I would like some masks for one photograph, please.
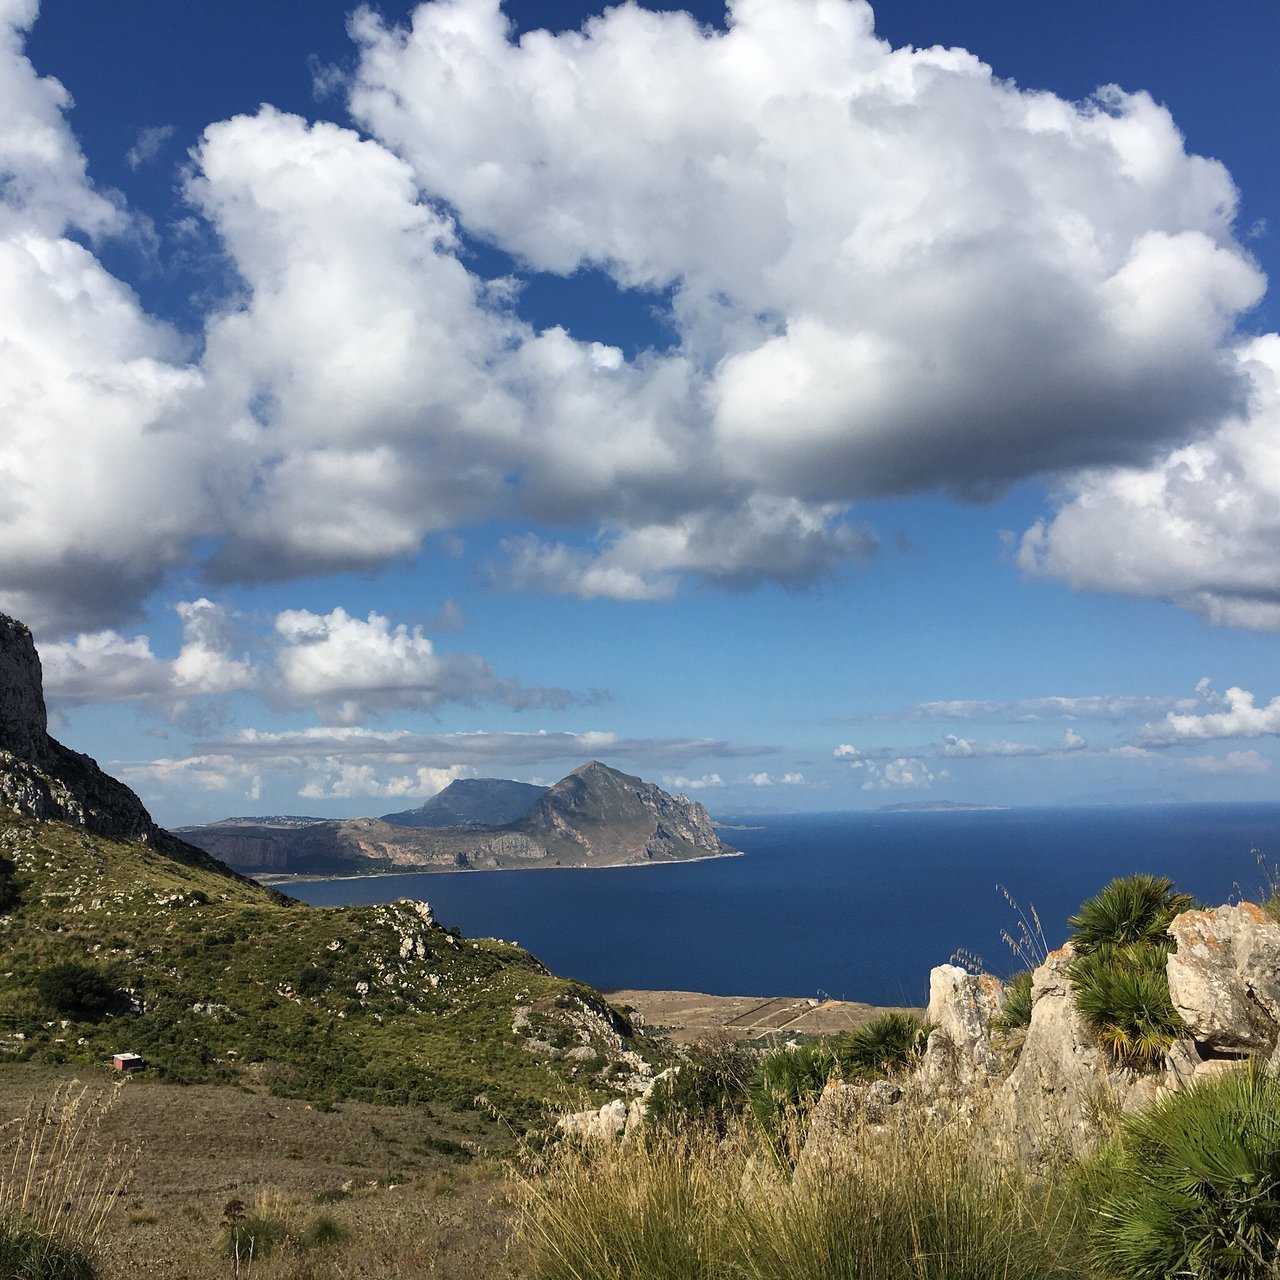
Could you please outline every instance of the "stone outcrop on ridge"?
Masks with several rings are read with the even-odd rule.
[[[201,850],[187,844],[157,826],[135,792],[101,770],[92,758],[67,748],[48,734],[41,665],[29,627],[0,613],[0,805],[26,817],[63,822],[114,839],[137,840],[189,864],[231,873]]]
[[[1173,1043],[1160,1070],[1144,1074],[1114,1064],[1076,1008],[1069,969],[1075,954],[1069,944],[1049,954],[1033,973],[1031,1022],[1021,1033],[1005,1035],[993,1028],[1004,999],[1003,985],[991,975],[972,974],[953,964],[932,970],[927,1018],[933,1027],[919,1069],[900,1085],[900,1098],[974,1125],[992,1145],[1034,1166],[1065,1154],[1083,1154],[1098,1140],[1101,1116],[1140,1109],[1166,1092],[1240,1065],[1249,1055],[1262,1055],[1280,1070],[1280,924],[1255,904],[1245,902],[1179,914],[1168,928],[1175,947],[1167,962],[1171,999],[1185,1026],[1185,1036]],[[856,1124],[881,1122],[888,1098],[867,1084],[830,1083],[809,1119],[815,1161]]]

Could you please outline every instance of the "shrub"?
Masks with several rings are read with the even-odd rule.
[[[785,1122],[790,1118],[802,1119],[817,1101],[827,1083],[840,1073],[839,1063],[832,1049],[823,1041],[791,1048],[776,1050],[762,1059],[754,1074],[749,1088],[748,1101],[751,1113],[762,1132],[775,1144],[782,1139]]]
[[[1195,901],[1190,895],[1175,892],[1171,878],[1140,873],[1114,879],[1098,893],[1086,901],[1068,923],[1073,930],[1070,940],[1078,954],[1088,953],[1106,945],[1119,946],[1135,943],[1153,943],[1168,946],[1166,931],[1175,916],[1194,907]]]
[[[331,974],[323,967],[313,964],[308,964],[301,972],[297,981],[296,988],[298,995],[305,998],[317,996],[327,990],[331,984]]]
[[[1181,1033],[1184,1025],[1171,1002],[1166,971],[1167,949],[1151,945],[1133,944],[1123,947],[1105,947],[1081,957],[1067,971],[1073,983],[1075,1005],[1097,1035],[1106,1050],[1117,1063],[1139,1070],[1157,1069],[1172,1041]]]
[[[690,1045],[685,1052],[686,1059],[677,1070],[656,1083],[648,1098],[646,1116],[649,1122],[670,1132],[690,1123],[708,1125],[722,1135],[733,1118],[743,1111],[755,1064],[755,1055],[730,1034],[722,1032],[701,1038]]]
[[[309,1246],[319,1248],[330,1248],[346,1243],[350,1237],[349,1231],[329,1215],[320,1215],[311,1222],[306,1234],[306,1242]]]
[[[20,905],[20,893],[16,877],[16,868],[14,862],[0,856],[0,915],[12,912]]]
[[[839,1038],[833,1048],[842,1075],[846,1078],[875,1078],[906,1070],[919,1061],[931,1028],[918,1017],[908,1013],[886,1012]]]
[[[1098,1210],[1094,1234],[1095,1247],[1103,1264],[1123,1280],[1161,1280],[1172,1275],[1204,1280],[1274,1280],[1280,1266],[1280,1079],[1258,1063],[1244,1069],[1193,1085],[1124,1120],[1118,1137],[1111,1191]]]
[[[1007,1033],[1029,1026],[1033,1007],[1033,974],[1031,970],[1022,970],[1011,977],[1005,985],[1004,1001],[1000,1011],[993,1020],[993,1029]]]
[[[87,1253],[81,1247],[14,1222],[0,1223],[0,1276],[13,1277],[17,1280],[95,1280],[96,1272]]]
[[[70,961],[57,964],[40,972],[35,979],[36,990],[43,1002],[56,1012],[77,1020],[97,1022],[115,1007],[118,998],[116,985],[102,971],[90,966]]]
[[[241,1266],[269,1255],[289,1236],[288,1225],[283,1218],[267,1212],[256,1211],[243,1214],[228,1225],[223,1237],[223,1249],[227,1256],[238,1261]]]
[[[1173,945],[1166,932],[1175,915],[1195,906],[1192,896],[1176,892],[1169,877],[1137,874],[1112,880],[1068,921],[1074,931],[1070,940],[1077,956],[1067,972],[1073,983],[1076,1007],[1116,1062],[1140,1070],[1154,1069],[1183,1027],[1170,999],[1165,966]]]

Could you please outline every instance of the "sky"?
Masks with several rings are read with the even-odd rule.
[[[1280,132],[1273,70],[1280,6],[1156,0],[1025,6],[1008,0],[765,0],[603,9],[564,0],[434,0],[358,8],[325,0],[0,1],[0,608],[35,631],[55,735],[127,781],[167,826],[247,813],[375,814],[417,805],[459,776],[552,782],[591,757],[700,799],[715,815],[943,801],[1016,805],[1085,800],[1271,800],[1280,774],[1280,310],[1267,282],[1280,270]]]

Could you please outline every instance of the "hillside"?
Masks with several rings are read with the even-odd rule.
[[[504,825],[400,826],[379,818],[358,818],[287,827],[239,820],[178,829],[181,835],[234,867],[255,872],[316,873],[618,866],[722,856],[736,852],[717,836],[704,806],[591,760],[548,789],[541,789],[520,817]]]
[[[495,827],[516,821],[547,791],[546,787],[505,779],[481,778],[474,779],[465,778],[455,780],[415,809],[384,815],[381,820],[392,825],[415,827],[437,827],[474,825]]]
[[[165,1080],[267,1082],[276,1092],[386,1102],[433,1099],[470,1108],[480,1094],[514,1121],[535,1119],[549,1096],[573,1092],[598,1098],[642,1087],[652,1073],[628,1022],[591,989],[555,976],[518,946],[490,939],[468,940],[437,922],[427,904],[408,900],[366,908],[311,909],[248,880],[156,827],[133,792],[47,737],[38,658],[26,627],[0,617],[0,950],[0,1059],[98,1064],[123,1049],[140,1053]]]

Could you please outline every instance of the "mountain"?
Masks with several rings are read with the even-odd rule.
[[[593,760],[584,764],[553,785],[511,828],[532,837],[561,863],[592,862],[602,865],[644,861],[667,861],[704,857],[731,851],[718,837],[703,806],[682,796],[672,796],[659,788]]]
[[[672,796],[654,785],[591,760],[539,795],[520,817],[504,824],[409,827],[371,817],[309,824],[305,828],[285,829],[266,822],[206,825],[180,828],[182,836],[243,871],[296,873],[331,873],[609,866],[715,857],[737,852],[719,839],[703,806],[683,796]]]
[[[393,825],[411,827],[486,826],[496,827],[515,822],[547,791],[546,787],[511,780],[483,778],[454,780],[436,795],[414,809],[384,815],[380,821]]]
[[[138,1052],[163,1079],[267,1085],[275,1092],[328,1100],[346,1098],[492,1108],[518,1124],[537,1123],[545,1106],[583,1089],[594,1102],[645,1087],[654,1050],[595,990],[554,975],[517,945],[491,939],[466,940],[437,921],[428,903],[406,900],[364,908],[311,908],[264,887],[156,826],[137,796],[90,760],[49,738],[38,656],[27,627],[0,614],[0,993],[0,1062],[26,1060],[95,1067],[122,1049]],[[306,836],[306,819],[282,817],[276,834]]]

